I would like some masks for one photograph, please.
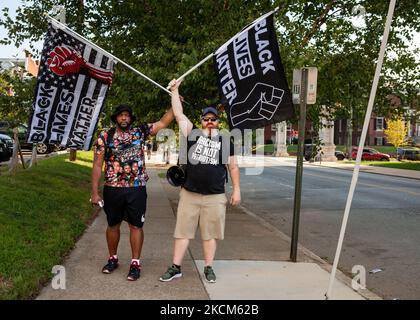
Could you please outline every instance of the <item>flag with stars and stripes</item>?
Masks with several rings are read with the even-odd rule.
[[[35,143],[58,144],[64,147],[86,150],[90,149],[99,116],[102,110],[108,90],[112,81],[114,61],[112,57],[101,51],[97,50],[81,38],[70,33],[54,23],[50,23],[45,39],[38,74],[35,94],[29,126],[29,130],[27,139],[29,143]]]

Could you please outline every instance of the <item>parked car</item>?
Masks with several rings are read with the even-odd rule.
[[[12,155],[13,153],[13,139],[9,136],[4,134],[0,134],[0,161],[8,161]]]
[[[397,160],[399,161],[403,160],[407,160],[420,161],[420,149],[418,148],[397,148]]]
[[[304,158],[306,161],[310,161],[312,156],[314,161],[318,161],[320,159],[319,157],[319,153],[315,155],[314,152],[316,151],[314,150],[315,146],[314,145],[309,143],[304,145]],[[337,160],[343,160],[346,158],[346,154],[344,152],[336,150],[335,153]]]
[[[33,144],[31,143],[27,143],[26,140],[28,129],[27,125],[25,124],[20,124],[17,126],[18,132],[18,137],[20,145],[22,149],[28,149],[32,150],[33,146]],[[36,148],[38,154],[44,154],[57,150],[58,146],[51,144],[37,143]],[[0,121],[0,133],[6,134],[12,137],[13,137],[13,130],[7,121]]]
[[[390,161],[390,155],[388,154],[382,153],[372,148],[364,148],[363,151],[362,156],[362,160],[375,161]],[[358,148],[353,148],[352,151],[352,159],[356,159],[357,155]]]
[[[338,160],[342,161],[343,160],[346,158],[346,154],[344,152],[336,150],[335,153],[335,155],[337,159]]]

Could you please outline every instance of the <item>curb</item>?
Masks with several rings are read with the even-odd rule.
[[[336,278],[342,282],[360,295],[367,300],[382,300],[384,299],[372,292],[367,289],[361,290],[354,290],[352,287],[352,279],[346,275],[341,271],[337,268],[336,274]],[[253,217],[261,224],[278,235],[284,240],[291,243],[291,238],[281,231],[273,226],[265,220],[246,208],[239,204],[238,209],[242,210],[245,213]],[[298,251],[301,251],[304,255],[317,264],[323,269],[330,274],[333,266],[311,251],[300,244],[298,244]]]

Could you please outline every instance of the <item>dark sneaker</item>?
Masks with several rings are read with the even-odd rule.
[[[206,266],[204,269],[204,273],[206,281],[210,283],[215,283],[216,281],[216,276],[211,266]]]
[[[159,280],[165,282],[171,281],[173,279],[177,278],[182,277],[182,274],[180,268],[178,268],[175,266],[170,266],[166,272],[161,276]]]
[[[129,272],[127,276],[127,280],[131,281],[135,281],[136,280],[140,277],[141,269],[140,265],[135,262],[132,262],[130,266],[130,268]]]
[[[110,257],[107,264],[103,267],[102,272],[108,274],[112,273],[114,270],[118,268],[118,259],[116,259],[112,257]]]

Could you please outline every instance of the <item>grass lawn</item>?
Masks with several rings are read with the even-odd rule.
[[[40,161],[32,169],[20,170],[13,176],[0,175],[0,300],[7,299],[30,299],[35,297],[42,285],[47,283],[53,276],[51,272],[53,266],[62,263],[64,257],[73,247],[75,243],[95,214],[89,202],[90,194],[90,179],[92,163],[92,152],[77,152],[78,161],[69,163],[67,154]]]
[[[272,144],[268,144],[264,145],[260,145],[256,147],[253,148],[256,152],[261,153],[273,153],[274,151],[274,145]]]
[[[361,165],[365,165],[383,167],[402,169],[415,170],[420,170],[420,161],[412,161],[404,160],[402,161],[389,161],[391,162],[383,161],[363,161],[362,160]],[[338,163],[348,164],[350,163],[353,164],[356,162],[353,160],[345,160]]]
[[[420,170],[420,161],[401,161],[381,162],[372,162],[364,161],[366,162],[362,162],[362,164],[367,164],[370,166],[386,167],[391,168],[405,169],[412,170]]]

